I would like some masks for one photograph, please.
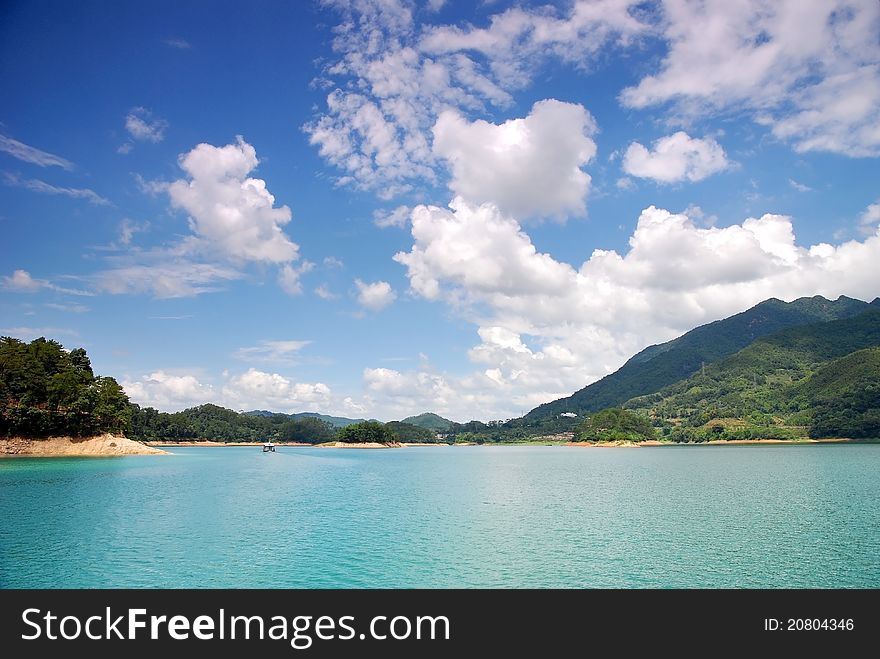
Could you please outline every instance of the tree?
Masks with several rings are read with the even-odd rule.
[[[614,441],[631,441],[638,442],[655,439],[655,430],[652,426],[649,419],[639,414],[618,408],[609,408],[596,413],[587,418],[578,428],[573,441],[605,442]]]
[[[394,432],[383,424],[376,421],[367,421],[350,425],[340,429],[337,433],[337,439],[342,442],[351,443],[385,443],[396,442],[398,439]]]

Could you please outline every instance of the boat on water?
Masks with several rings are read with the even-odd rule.
[[[270,441],[269,442],[265,442],[264,441],[262,450],[265,454],[265,452],[275,452],[275,444]]]

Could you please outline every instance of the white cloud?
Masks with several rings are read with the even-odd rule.
[[[84,313],[90,311],[89,307],[79,304],[69,304],[47,303],[44,306],[51,309],[59,311],[75,313]]]
[[[814,189],[809,186],[799,182],[793,179],[789,178],[788,181],[789,185],[794,189],[799,192],[809,192]]]
[[[43,290],[49,290],[61,293],[80,296],[90,296],[91,292],[59,286],[45,279],[36,279],[27,271],[19,269],[14,271],[12,276],[2,276],[2,289],[16,292],[33,293]]]
[[[276,265],[278,284],[290,295],[301,293],[301,276],[313,269],[314,264],[307,261],[294,265],[299,256],[299,246],[284,233],[283,226],[290,222],[292,214],[288,206],[275,207],[275,198],[268,190],[264,180],[247,176],[259,163],[254,147],[239,137],[236,143],[218,147],[203,142],[179,157],[179,164],[188,176],[169,183],[135,177],[139,187],[147,194],[168,193],[172,207],[187,211],[190,233],[177,242],[149,250],[130,249],[127,253],[110,258],[111,267],[88,278],[99,291],[116,294],[129,293],[151,294],[160,298],[193,296],[218,290],[226,282],[242,278],[246,266],[252,262]],[[121,227],[120,244],[129,244],[136,227],[133,223],[124,221]]]
[[[74,167],[73,163],[62,157],[41,150],[4,135],[0,135],[0,151],[4,152],[22,161],[37,165],[41,167],[58,166],[65,170],[72,171]]]
[[[393,227],[404,228],[408,222],[410,209],[407,205],[401,205],[391,210],[376,210],[373,214],[375,225],[381,228]]]
[[[481,418],[515,416],[541,402],[568,394],[618,368],[631,355],[648,345],[669,339],[697,325],[731,315],[772,296],[788,300],[817,293],[833,299],[842,294],[869,300],[877,296],[880,277],[880,236],[876,232],[864,241],[798,247],[791,218],[769,214],[727,227],[700,228],[689,217],[650,206],[642,212],[626,253],[597,249],[577,268],[538,251],[518,223],[488,204],[475,205],[456,198],[449,210],[420,205],[412,213],[413,248],[394,257],[407,268],[412,293],[429,299],[442,300],[476,324],[479,340],[468,356],[483,369],[466,376],[441,376],[454,392],[483,392]],[[381,389],[389,400],[374,400],[377,407],[394,404],[393,382],[417,383],[416,372],[384,375]],[[473,404],[464,398],[452,399],[449,409],[472,410]],[[421,392],[409,391],[406,396],[431,398],[434,385],[424,384]]]
[[[691,138],[686,132],[680,131],[672,135],[661,138],[653,142],[651,150],[637,142],[631,143],[624,154],[623,169],[629,175],[644,178],[649,178],[662,183],[672,183],[687,180],[694,182],[699,181],[728,168],[730,164],[722,147],[712,138]]]
[[[23,341],[31,341],[37,338],[44,337],[48,339],[52,339],[59,336],[78,336],[78,332],[72,329],[53,327],[10,327],[0,328],[0,336],[7,336],[19,339]]]
[[[180,158],[179,163],[189,178],[174,181],[167,188],[172,205],[187,212],[195,241],[192,246],[238,262],[253,261],[281,264],[296,260],[299,247],[289,239],[281,228],[291,221],[292,213],[288,206],[274,207],[275,197],[268,191],[265,180],[247,177],[259,162],[254,147],[239,137],[237,143],[219,147],[202,143]]]
[[[363,281],[359,279],[355,279],[355,285],[357,288],[357,300],[360,305],[372,311],[379,311],[392,303],[396,298],[396,294],[389,283],[384,281],[380,281],[369,283]]]
[[[188,374],[180,375],[173,374],[163,370],[159,370],[135,380],[125,378],[121,381],[121,385],[131,400],[139,405],[153,407],[163,411],[175,411],[202,404],[215,401],[216,391],[212,385],[200,382],[196,376]]]
[[[297,295],[301,294],[303,290],[301,280],[301,276],[313,270],[315,264],[309,261],[304,261],[301,265],[297,267],[287,264],[280,267],[278,280],[281,287],[288,295]]]
[[[192,48],[191,44],[186,40],[182,38],[176,37],[165,39],[164,43],[170,47],[180,50],[188,50]]]
[[[320,298],[324,300],[333,300],[339,297],[329,289],[327,285],[321,284],[314,289],[314,293]]]
[[[436,182],[437,160],[430,147],[430,132],[443,110],[484,111],[487,106],[506,108],[514,103],[510,91],[523,87],[530,77],[534,63],[549,55],[557,56],[580,67],[588,65],[609,42],[624,43],[646,28],[628,9],[638,4],[635,0],[578,1],[559,13],[548,7],[532,10],[512,9],[491,17],[491,27],[485,30],[470,27],[426,26],[416,24],[411,3],[399,0],[329,2],[342,16],[332,45],[339,58],[327,65],[321,76],[321,86],[331,86],[325,111],[303,128],[324,159],[343,173],[337,182],[376,191],[385,199],[411,190],[413,186]]]
[[[877,225],[880,224],[880,202],[870,204],[860,216],[859,221],[861,228],[865,231],[872,232],[878,228]]]
[[[190,297],[205,293],[218,291],[221,283],[241,279],[242,273],[225,265],[206,263],[196,263],[181,259],[174,259],[162,252],[153,255],[153,262],[123,265],[98,272],[88,277],[95,289],[103,293],[116,294],[150,294],[157,298],[167,298]]]
[[[167,129],[169,124],[166,120],[159,118],[153,118],[152,113],[144,107],[134,107],[127,115],[125,121],[125,127],[130,136],[136,140],[154,143],[158,143],[164,140],[164,134]]]
[[[27,271],[19,269],[14,271],[12,275],[3,277],[4,289],[20,292],[35,292],[39,290],[50,286],[49,281],[34,279]]]
[[[535,103],[528,117],[510,120],[498,125],[481,120],[469,122],[455,111],[445,111],[439,117],[434,127],[433,152],[449,162],[452,174],[449,186],[454,193],[476,203],[492,202],[504,212],[521,218],[534,217],[582,215],[586,212],[585,199],[592,179],[581,168],[592,160],[596,152],[596,144],[591,138],[597,131],[594,119],[582,106],[550,99]]]
[[[327,256],[322,261],[323,265],[328,268],[344,268],[344,262],[340,259],[336,257],[332,256]]]
[[[642,108],[671,102],[676,115],[694,116],[741,109],[751,111],[759,122],[768,126],[777,137],[794,142],[796,151],[829,151],[852,156],[870,156],[880,154],[880,58],[876,39],[880,26],[880,5],[872,0],[759,0],[691,2],[686,0],[667,0],[663,5],[662,31],[669,48],[657,72],[641,79],[638,84],[623,91],[620,98],[627,107]]]
[[[256,346],[244,347],[237,350],[233,355],[238,359],[251,362],[282,363],[293,363],[297,354],[305,347],[313,343],[308,340],[265,340],[259,342]]]
[[[131,400],[143,406],[150,406],[165,411],[176,411],[209,402],[237,410],[266,409],[279,412],[322,411],[328,410],[334,404],[330,388],[322,383],[299,383],[279,374],[264,372],[251,367],[245,372],[234,374],[224,374],[224,382],[219,386],[203,381],[191,373],[173,373],[161,370],[134,379],[126,378],[121,383]]]
[[[299,383],[276,373],[268,373],[251,368],[247,372],[230,377],[222,389],[222,398],[226,405],[235,409],[249,410],[254,409],[266,409],[279,412],[324,411],[332,404],[332,391],[325,383]]]
[[[440,26],[427,28],[420,46],[424,51],[433,55],[461,52],[477,52],[488,61],[489,69],[488,73],[497,84],[523,87],[528,83],[542,60],[550,56],[559,58],[580,68],[585,68],[608,47],[615,44],[625,45],[649,28],[638,10],[639,2],[631,0],[574,0],[563,13],[546,6],[534,9],[510,8],[490,17],[488,27],[482,28],[471,26]]]
[[[55,186],[38,179],[23,179],[16,175],[5,171],[4,176],[4,181],[8,186],[19,187],[43,194],[67,196],[76,199],[83,199],[94,205],[109,206],[113,205],[110,201],[90,189]]]

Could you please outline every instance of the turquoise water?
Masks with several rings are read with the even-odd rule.
[[[0,587],[876,587],[880,587],[880,445],[814,445],[605,449],[522,447],[419,448],[381,451],[282,447],[274,454],[262,454],[259,448],[177,448],[174,456],[0,460]]]

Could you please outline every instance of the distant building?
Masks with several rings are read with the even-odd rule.
[[[564,412],[560,414],[560,417],[573,418],[579,416],[575,413],[571,412]]]

